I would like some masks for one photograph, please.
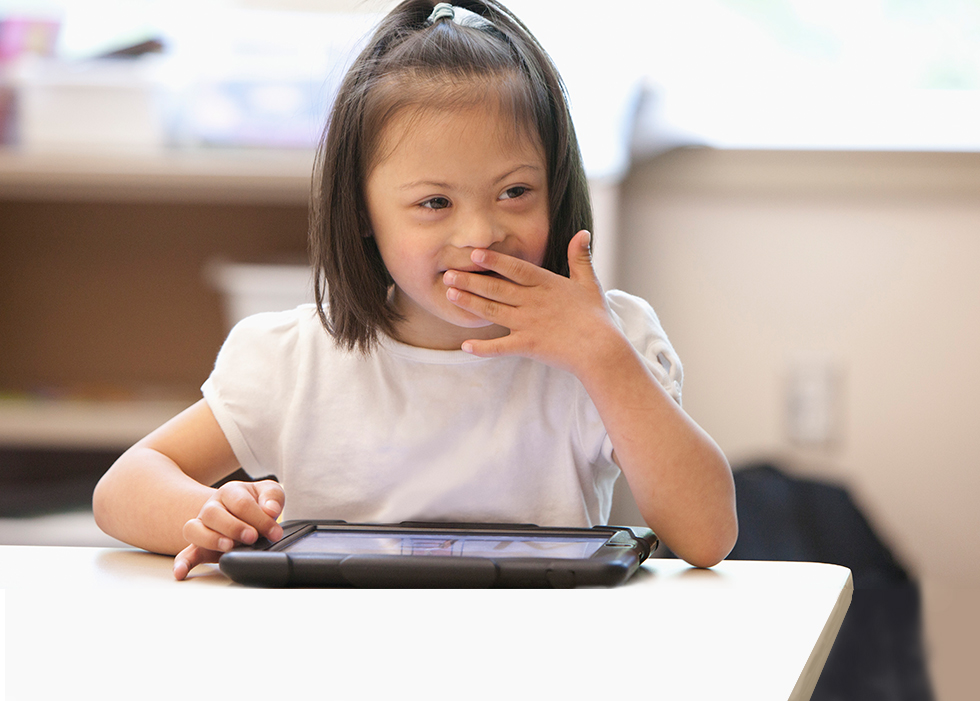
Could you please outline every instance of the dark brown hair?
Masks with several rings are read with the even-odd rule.
[[[318,313],[325,328],[347,350],[371,351],[379,332],[391,335],[400,317],[388,303],[388,291],[392,282],[372,236],[364,185],[376,158],[384,127],[405,107],[449,109],[481,99],[494,99],[511,114],[518,129],[543,147],[548,174],[550,231],[543,266],[558,274],[568,276],[567,247],[577,230],[592,229],[592,212],[587,182],[561,78],[546,52],[520,20],[495,0],[459,0],[455,5],[475,14],[457,13],[457,18],[427,21],[435,4],[429,0],[405,0],[385,17],[348,71],[337,94],[318,150],[314,168],[309,237]]]

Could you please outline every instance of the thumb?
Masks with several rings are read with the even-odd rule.
[[[576,280],[584,278],[596,280],[596,276],[592,266],[591,235],[589,231],[582,229],[571,240],[568,247],[568,260],[571,279]]]

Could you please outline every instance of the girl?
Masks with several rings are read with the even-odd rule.
[[[623,471],[647,523],[675,553],[696,566],[711,566],[727,556],[737,533],[731,470],[719,448],[680,408],[681,366],[653,311],[644,301],[621,292],[602,292],[591,265],[589,193],[560,78],[547,55],[520,21],[494,0],[460,0],[461,7],[406,0],[387,16],[348,73],[335,102],[317,159],[310,236],[317,304],[245,319],[229,334],[198,402],[129,449],[102,478],[93,496],[97,522],[108,534],[145,549],[175,555],[176,578],[239,544],[282,537],[277,518],[328,518],[359,522],[430,520],[518,522],[586,527],[608,521],[615,478]],[[273,474],[279,481],[231,482],[208,488],[241,466],[252,475]]]

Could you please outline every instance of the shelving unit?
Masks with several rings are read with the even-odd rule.
[[[113,153],[75,152],[30,152],[0,148],[0,398],[0,442],[0,448],[81,449],[123,449],[194,401],[226,331],[219,293],[208,285],[202,271],[211,260],[279,260],[305,256],[307,211],[314,154],[311,150],[213,149]]]

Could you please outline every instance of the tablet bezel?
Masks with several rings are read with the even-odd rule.
[[[526,524],[404,522],[396,524],[347,523],[343,521],[289,521],[283,525],[284,537],[274,544],[263,539],[252,546],[242,546],[222,556],[219,561],[220,569],[233,580],[247,585],[273,587],[313,587],[336,586],[380,587],[544,587],[613,586],[625,582],[658,545],[657,537],[647,528],[600,526],[589,528],[542,527]],[[380,534],[395,536],[454,537],[469,535],[526,538],[530,535],[543,538],[574,538],[604,536],[604,543],[589,558],[559,558],[543,556],[521,557],[411,555],[397,554],[329,554],[288,551],[289,547],[317,531]]]

